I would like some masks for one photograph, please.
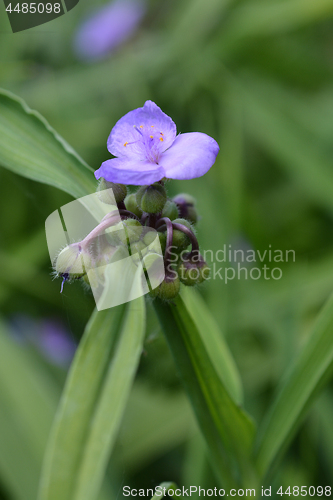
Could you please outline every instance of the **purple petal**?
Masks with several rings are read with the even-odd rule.
[[[158,164],[163,167],[167,178],[178,179],[190,179],[202,176],[209,170],[214,163],[219,150],[219,146],[215,140],[206,134],[197,132],[179,134],[170,149],[164,152]]]
[[[159,156],[173,144],[177,133],[176,126],[172,119],[167,115],[152,101],[146,101],[143,107],[129,112],[118,121],[112,130],[108,140],[107,145],[109,152],[115,156],[120,157],[136,158],[140,160],[146,160],[151,150]]]
[[[75,37],[74,44],[74,50],[78,57],[85,60],[101,58],[103,57],[129,38],[135,30],[146,12],[145,0],[116,0],[96,10],[94,14],[81,25]]]
[[[122,158],[115,158],[103,162],[100,168],[95,173],[96,180],[103,176],[107,181],[117,183],[135,185],[149,185],[162,179],[165,175],[163,168],[156,164],[148,162]]]

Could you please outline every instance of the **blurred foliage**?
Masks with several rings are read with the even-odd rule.
[[[1,2],[0,31],[0,86],[24,98],[30,107],[40,112],[94,170],[107,158],[106,140],[114,123],[129,110],[141,106],[147,98],[153,100],[175,121],[179,132],[202,131],[216,138],[221,148],[216,164],[204,178],[190,181],[173,181],[168,184],[170,196],[185,190],[197,198],[201,219],[197,227],[202,248],[217,250],[228,244],[249,246],[262,251],[269,248],[296,251],[296,262],[282,263],[282,280],[212,280],[200,288],[235,357],[244,384],[245,408],[259,423],[275,395],[277,384],[305,341],[317,313],[333,288],[333,38],[333,0],[192,0],[161,2],[152,0],[141,28],[131,40],[102,62],[85,64],[76,61],[71,50],[73,34],[90,8],[89,2],[82,0],[74,10],[46,25],[13,35]],[[63,322],[74,339],[79,340],[94,307],[92,297],[76,282],[59,295],[60,283],[52,280],[43,224],[49,214],[72,199],[68,194],[0,169],[0,193],[2,206],[0,262],[1,344],[0,433],[0,499],[34,500],[45,442],[64,380],[64,371],[16,341],[9,321],[20,312],[35,318],[55,317]],[[117,497],[123,484],[149,488],[169,478],[181,484],[217,485],[154,313],[150,306],[145,347],[134,387],[111,462],[105,489],[109,498]],[[278,485],[329,485],[333,474],[332,387],[328,387],[308,414],[278,470],[274,481]]]

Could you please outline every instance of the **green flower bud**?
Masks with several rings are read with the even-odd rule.
[[[177,205],[179,212],[180,217],[184,218],[188,220],[193,223],[196,223],[198,219],[198,215],[195,206],[197,201],[193,197],[187,194],[180,194],[173,198],[173,200]]]
[[[167,200],[167,196],[166,191],[163,185],[158,183],[155,183],[149,186],[143,186],[137,191],[136,196],[136,200],[138,205],[144,212],[149,213],[156,214],[161,212]]]
[[[86,274],[87,270],[91,268],[91,259],[89,253],[83,251],[81,246],[76,243],[68,246],[63,249],[59,254],[54,265],[55,272],[60,276],[69,279],[78,279]]]
[[[190,240],[188,236],[181,231],[177,229],[173,229],[173,234],[172,245],[178,249],[179,251],[188,247],[190,243]],[[185,226],[189,229],[192,229],[190,222],[185,219],[178,218],[171,222],[181,224]]]
[[[173,220],[179,217],[179,213],[177,205],[173,201],[169,200],[167,200],[162,212],[162,217],[167,217],[171,220]]]
[[[143,214],[142,210],[138,207],[138,204],[136,200],[136,194],[130,194],[125,198],[124,202],[127,210],[131,212],[139,218],[141,218],[142,214]]]
[[[202,282],[208,278],[210,273],[210,269],[200,254],[192,256],[189,252],[182,259],[177,269],[180,281],[187,286],[193,286]]]
[[[171,300],[175,298],[178,294],[180,289],[180,281],[175,272],[175,276],[166,276],[160,285],[149,293],[153,297],[157,297],[163,300]]]
[[[107,181],[103,178],[101,178],[97,189],[98,197],[103,203],[109,204],[113,205],[115,200],[117,204],[118,203],[122,202],[125,198],[127,194],[127,187],[122,184],[117,184]],[[107,191],[110,188],[112,188],[114,199],[111,193]]]

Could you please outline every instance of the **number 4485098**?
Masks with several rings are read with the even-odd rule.
[[[299,496],[311,496],[309,497],[318,496],[331,496],[331,486],[322,487],[321,485],[316,487],[312,486],[306,487],[308,486],[295,486],[291,489],[290,485],[284,492],[281,485],[277,492],[278,495]]]
[[[61,12],[61,7],[60,3],[55,3],[53,6],[51,2],[46,4],[42,3],[17,3],[13,9],[10,2],[6,9],[6,11],[10,13],[30,13],[32,14],[37,13],[41,14],[45,12],[49,14],[53,12],[57,14]]]

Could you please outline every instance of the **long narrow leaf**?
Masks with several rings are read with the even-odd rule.
[[[193,289],[185,288],[182,292],[182,298],[190,315],[191,315],[198,329],[201,339],[204,344],[216,371],[225,385],[230,394],[239,405],[243,399],[243,391],[240,376],[233,358],[225,341],[215,321],[200,294]]]
[[[95,181],[92,170],[56,132],[41,115],[30,109],[22,99],[7,91],[0,89],[0,165],[28,178],[54,186],[76,197],[83,196],[95,191]]]
[[[73,363],[70,372],[54,424],[45,460],[39,496],[40,500],[75,500],[96,499],[115,437],[131,386],[141,352],[145,327],[145,311],[143,297],[128,304],[104,311],[94,313],[87,327]]]
[[[265,476],[283,452],[293,436],[316,395],[333,374],[333,295],[318,317],[308,342],[293,364],[267,417],[258,438],[258,446],[257,461],[259,472]]]
[[[253,423],[240,407],[235,404],[218,374],[208,354],[197,328],[182,299],[178,296],[173,305],[156,300],[154,305],[176,363],[177,367],[189,396],[201,429],[211,451],[215,469],[226,487],[231,487],[237,484],[240,475],[248,487],[254,480],[250,457],[254,431]]]

